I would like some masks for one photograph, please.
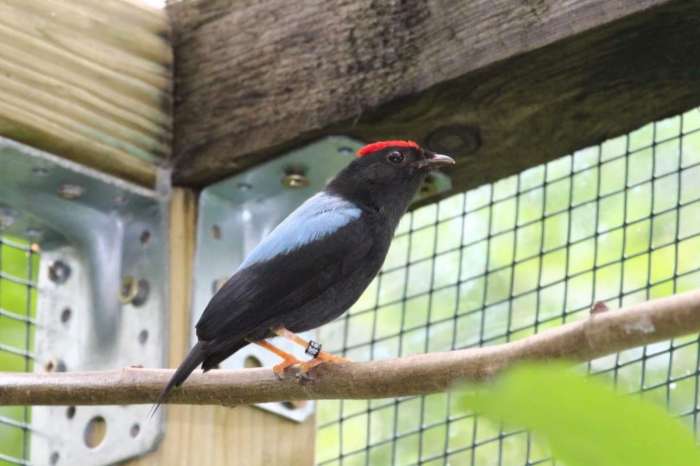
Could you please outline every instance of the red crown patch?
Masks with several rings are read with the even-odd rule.
[[[364,146],[357,151],[357,156],[362,157],[367,155],[384,149],[390,147],[399,147],[420,148],[416,142],[407,140],[390,140],[388,141],[380,141],[369,144]]]

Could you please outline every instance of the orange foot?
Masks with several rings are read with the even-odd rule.
[[[310,342],[300,337],[283,327],[280,327],[272,329],[274,333],[291,341],[303,347],[307,353],[315,357],[307,362],[301,362],[291,354],[278,348],[265,340],[255,341],[256,344],[272,352],[284,360],[273,367],[273,372],[280,378],[284,378],[286,369],[292,366],[296,366],[297,372],[297,380],[304,379],[310,379],[308,373],[317,366],[325,362],[336,364],[351,362],[347,359],[320,350],[320,345],[314,342]]]
[[[321,345],[315,342],[309,341],[306,340],[283,327],[277,327],[272,329],[275,334],[279,336],[287,339],[304,348],[306,353],[314,356],[314,358],[299,365],[299,373],[303,376],[315,367],[325,362],[338,364],[350,362],[348,359],[330,354],[320,350]]]
[[[283,359],[283,361],[273,367],[273,371],[279,378],[283,378],[285,371],[288,367],[296,365],[302,363],[292,355],[280,349],[275,346],[264,340],[254,342],[254,343],[272,352],[277,355]]]

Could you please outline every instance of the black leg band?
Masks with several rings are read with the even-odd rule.
[[[321,344],[316,342],[312,340],[310,340],[305,351],[305,353],[313,357],[317,357],[321,351]]]

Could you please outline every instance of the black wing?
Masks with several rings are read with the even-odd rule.
[[[364,214],[333,233],[297,248],[264,261],[251,264],[237,271],[213,297],[196,326],[197,334],[200,341],[212,342],[216,347],[225,346],[225,342],[235,342],[243,338],[269,331],[264,325],[287,313],[299,308],[333,285],[342,283],[344,279],[361,267],[366,267],[375,244],[372,231]]]

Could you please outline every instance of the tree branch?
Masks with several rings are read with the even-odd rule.
[[[299,384],[292,376],[279,381],[268,368],[261,368],[230,371],[224,370],[192,375],[182,388],[174,391],[168,402],[180,404],[219,404],[231,406],[274,401],[312,399],[369,399],[423,394],[444,391],[458,381],[483,381],[491,378],[505,368],[517,362],[527,360],[558,360],[586,361],[627,349],[700,331],[700,290],[630,306],[618,311],[594,312],[587,318],[536,334],[518,341],[494,346],[418,355],[394,359],[337,365],[324,363],[312,372],[313,379]],[[105,405],[153,403],[173,371],[164,369],[125,368],[120,370],[88,372],[36,374],[28,373],[0,373],[0,405]]]

